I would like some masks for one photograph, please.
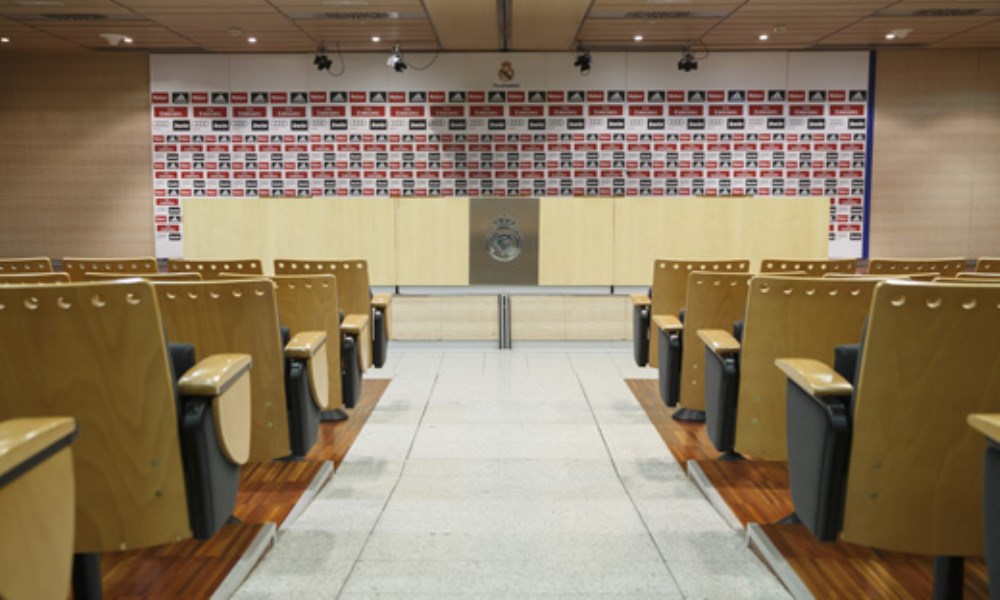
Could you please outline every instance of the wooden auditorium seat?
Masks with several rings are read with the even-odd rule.
[[[346,315],[342,323],[342,330],[355,336],[359,341],[359,349],[363,371],[372,366],[380,368],[384,365],[391,333],[391,294],[372,294],[367,262],[363,260],[309,260],[275,259],[274,264],[276,274],[289,275],[330,274],[336,276],[341,308]]]
[[[12,274],[35,273],[44,273],[53,271],[52,262],[48,257],[34,257],[30,258],[0,258],[0,274],[5,275]]]
[[[835,273],[854,274],[857,270],[857,259],[762,259],[760,273],[804,272],[806,276],[822,276],[827,273]]]
[[[964,279],[979,280],[984,282],[993,281],[1000,281],[1000,272],[994,272],[986,271],[984,272],[966,272],[955,275],[955,279]]]
[[[891,275],[895,276],[910,275],[918,273],[934,273],[947,277],[951,277],[964,270],[966,262],[964,258],[922,259],[884,259],[874,258],[869,261],[867,273],[871,275]]]
[[[73,459],[70,445],[77,435],[76,421],[71,417],[15,418],[0,422],[0,532],[0,598],[20,598],[65,599],[69,589],[73,551],[75,521]]]
[[[68,273],[72,281],[85,281],[85,273],[96,272],[114,273],[119,275],[140,274],[154,274],[159,272],[156,259],[151,257],[123,258],[81,258],[67,257],[62,259],[62,268],[64,272]]]
[[[136,278],[148,281],[200,281],[203,279],[201,274],[196,272],[157,273],[120,274],[101,272],[86,272],[82,279],[86,281],[106,281],[127,278]]]
[[[633,345],[635,362],[639,366],[658,366],[658,338],[653,321],[656,316],[671,317],[683,322],[681,313],[686,297],[688,278],[691,272],[698,271],[733,273],[749,271],[749,260],[657,260],[654,262],[653,281],[649,295],[633,294],[631,298],[633,309]]]
[[[167,268],[169,273],[199,273],[203,279],[217,279],[226,273],[242,275],[263,275],[262,261],[254,259],[224,260],[200,260],[168,259]]]
[[[981,437],[967,426],[967,414],[1000,410],[1000,286],[888,281],[878,284],[873,296],[855,378],[844,377],[824,361],[789,353],[775,363],[787,378],[789,473],[795,510],[803,523],[819,540],[834,540],[839,531],[844,541],[887,550],[935,556],[935,597],[962,597],[962,557],[983,554],[983,458]]]
[[[191,344],[202,353],[237,352],[250,355],[254,363],[251,379],[252,422],[249,461],[263,462],[288,456],[304,457],[317,439],[320,413],[328,407],[327,384],[326,332],[322,330],[294,331],[285,341],[279,323],[274,284],[268,278],[215,280],[200,282],[154,282],[168,339]]]
[[[986,436],[986,449],[984,455],[983,486],[983,514],[985,554],[991,589],[996,589],[1000,584],[1000,413],[994,414],[971,414],[968,418],[969,424],[976,430]]]
[[[249,356],[244,354],[208,355],[177,378],[173,371],[160,313],[151,284],[138,281],[47,286],[0,286],[0,376],[5,390],[0,404],[0,419],[71,416],[79,423],[80,435],[73,447],[75,489],[74,594],[77,599],[100,596],[100,553],[158,545],[193,537],[208,539],[229,517],[235,504],[240,467],[249,455]]]
[[[980,273],[1000,274],[1000,258],[990,257],[982,257],[976,260],[975,272]]]
[[[0,273],[0,284],[13,284],[17,285],[28,284],[43,284],[66,283],[70,282],[70,278],[68,274],[63,272],[20,272],[10,274],[4,273]]]
[[[833,355],[836,345],[858,342],[873,290],[880,279],[826,278],[762,275],[751,280],[741,340],[723,329],[701,329],[697,334],[705,345],[705,401],[707,432],[713,444],[728,459],[738,453],[765,460],[787,460],[788,453],[784,435],[786,420],[783,376],[773,368],[773,360],[785,356],[805,356],[825,359]]]

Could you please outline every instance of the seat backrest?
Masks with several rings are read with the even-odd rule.
[[[251,395],[251,420],[250,462],[260,462],[286,456],[291,452],[284,387],[284,364],[274,287],[271,281],[264,279],[237,280],[194,282],[155,282],[154,286],[160,305],[167,337],[172,342],[193,344],[200,356],[224,353],[243,353],[251,355],[253,363],[250,373]]]
[[[138,274],[144,273],[149,274],[154,274],[158,272],[157,259],[150,257],[122,258],[79,258],[67,257],[62,259],[62,268],[70,277],[74,281],[84,281],[87,272],[98,272],[113,273],[121,275]]]
[[[955,278],[960,279],[964,279],[977,280],[985,282],[992,281],[1000,281],[1000,272],[994,272],[986,271],[980,272],[966,272],[955,275]]]
[[[835,345],[859,342],[874,288],[881,280],[877,278],[810,278],[762,275],[751,280],[741,350],[736,432],[736,451],[756,458],[774,460],[787,460],[785,376],[774,365],[775,359],[791,357],[813,358],[828,363],[833,360]]]
[[[328,390],[329,400],[328,411],[343,407],[340,358],[340,337],[339,306],[337,292],[336,278],[330,275],[277,275],[272,278],[275,285],[275,292],[281,324],[293,332],[308,331],[323,331],[327,333],[326,353],[328,364],[329,385]]]
[[[167,266],[169,273],[199,273],[203,279],[219,279],[223,273],[229,273],[251,275],[263,275],[262,261],[254,259],[232,260],[200,260],[168,259]]]
[[[685,306],[684,337],[680,385],[680,404],[686,408],[704,410],[705,403],[704,372],[704,352],[700,350],[700,343],[696,332],[701,329],[718,329],[731,330],[733,323],[744,316],[749,281],[753,275],[748,273],[697,272],[690,273]]]
[[[870,260],[867,272],[873,275],[910,275],[916,273],[935,273],[947,277],[953,276],[965,269],[965,258],[925,259],[875,259]]]
[[[732,273],[749,271],[749,260],[655,260],[654,265],[651,305],[651,315],[678,315],[686,300],[688,276],[695,271]],[[658,336],[651,319],[649,335],[649,365],[655,367],[658,363]]]
[[[0,259],[0,274],[36,273],[53,272],[51,260],[47,257],[33,257],[31,258],[4,258]]]
[[[1000,258],[982,257],[977,260],[976,264],[975,271],[979,273],[993,273],[1000,274]]]
[[[0,420],[28,416],[74,416],[78,421],[80,434],[73,447],[76,500],[76,552],[103,552],[161,544],[191,537],[181,460],[176,404],[160,316],[152,288],[145,281],[50,285],[0,288]]]
[[[808,259],[804,260],[798,259],[763,259],[761,263],[761,273],[770,273],[796,271],[803,272],[808,276],[821,276],[827,273],[841,273],[854,274],[857,269],[857,259],[822,259],[816,260]]]
[[[133,277],[148,281],[200,281],[203,279],[200,273],[195,272],[161,273],[145,273],[130,275],[124,275],[111,273],[97,272],[88,272],[83,275],[84,280],[91,281],[105,281]]]
[[[874,293],[857,384],[853,436],[845,509],[843,539],[868,546],[931,555],[963,556],[982,555],[982,500],[983,438],[966,425],[967,414],[1000,412],[1000,285],[975,286],[946,283],[887,282],[881,283]]]
[[[0,284],[42,284],[65,283],[71,282],[68,274],[63,272],[20,272],[16,274],[10,274],[0,273]]]
[[[340,307],[346,314],[371,315],[369,272],[366,260],[301,260],[278,259],[274,260],[275,275],[305,275],[328,274],[336,276]]]

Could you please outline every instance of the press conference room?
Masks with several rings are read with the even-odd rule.
[[[1000,1],[979,0],[0,0],[0,598],[714,598],[1000,598]]]

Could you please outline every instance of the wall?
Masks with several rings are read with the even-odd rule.
[[[875,105],[870,257],[911,257],[1000,255],[1000,50],[966,51],[887,51],[878,53]]]
[[[149,201],[151,175],[148,54],[89,52],[49,54],[9,54],[0,59],[0,206],[0,256],[46,255],[57,258],[68,255],[105,257],[153,255],[152,208]]]

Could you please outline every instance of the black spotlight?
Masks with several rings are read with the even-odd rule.
[[[317,70],[322,71],[326,70],[327,72],[330,68],[333,62],[324,54],[317,54],[315,58],[313,63]]]
[[[689,50],[685,49],[683,53],[682,57],[678,63],[678,69],[685,72],[689,72],[698,69],[698,63],[694,56]]]
[[[589,74],[591,69],[591,55],[586,51],[580,48],[574,62],[574,67],[578,67],[580,74],[585,76]]]
[[[407,65],[403,58],[403,55],[400,49],[399,45],[395,45],[391,54],[387,61],[387,65],[397,72],[402,72],[407,69]]]

